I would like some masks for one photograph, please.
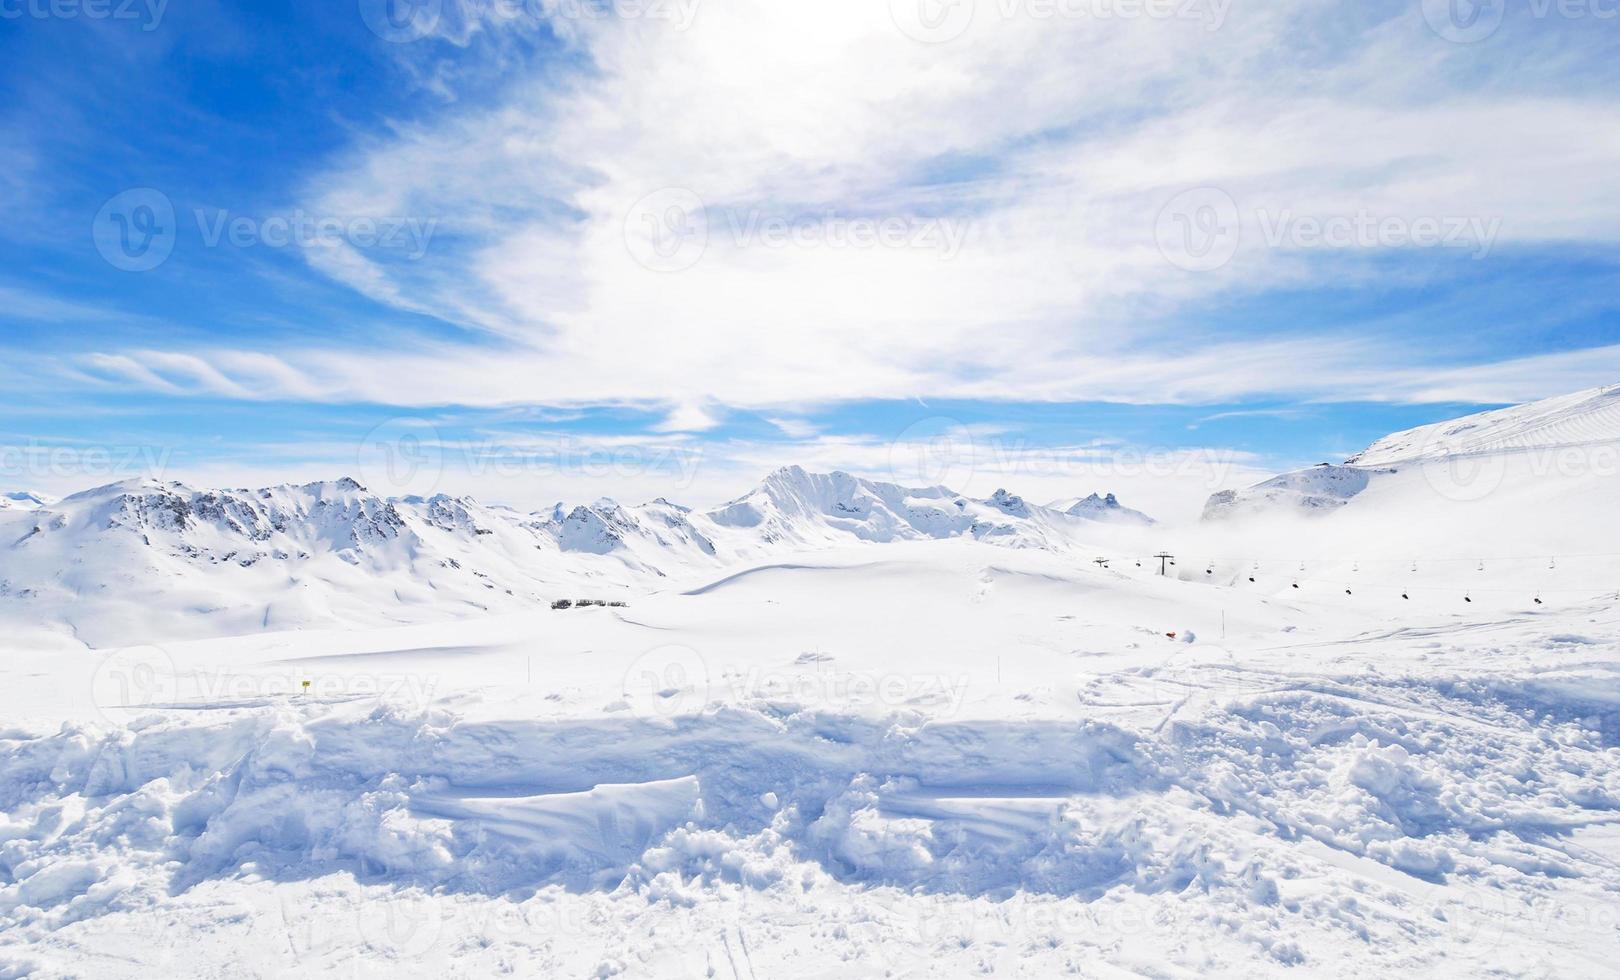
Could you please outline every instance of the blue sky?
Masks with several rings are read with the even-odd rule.
[[[379,441],[410,432],[431,440],[436,463],[399,490],[454,489],[522,506],[603,494],[718,500],[789,461],[901,477],[951,476],[982,493],[1004,484],[1040,499],[1115,487],[1168,509],[1277,469],[1344,455],[1391,430],[1620,378],[1618,22],[1605,5],[1483,4],[1476,20],[1435,2],[1118,5],[1120,0],[1072,0],[1052,8],[1020,0],[835,0],[817,5],[669,0],[287,4],[132,3],[99,18],[84,8],[4,0],[0,16],[0,342],[4,349],[0,474],[7,484],[64,492],[137,471],[234,485],[377,471]],[[952,462],[910,473],[918,447]]]

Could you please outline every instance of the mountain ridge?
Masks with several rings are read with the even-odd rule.
[[[1219,491],[1208,498],[1201,519],[1207,522],[1278,512],[1325,514],[1344,508],[1386,479],[1407,470],[1421,471],[1435,493],[1460,500],[1494,491],[1489,468],[1475,474],[1446,472],[1448,466],[1462,459],[1501,458],[1518,454],[1536,455],[1597,446],[1620,445],[1620,384],[1597,387],[1412,428],[1385,435],[1339,464],[1328,463],[1284,473],[1244,489]]]
[[[9,613],[28,623],[64,623],[93,643],[157,633],[160,619],[212,634],[357,622],[374,625],[416,621],[442,612],[514,611],[587,594],[625,595],[677,575],[716,570],[793,551],[852,544],[969,537],[1004,546],[1062,551],[1076,547],[1089,520],[1031,504],[1004,489],[981,501],[941,487],[915,488],[789,466],[772,472],[750,491],[717,508],[694,510],[662,499],[628,507],[608,498],[531,513],[483,504],[466,495],[380,497],[352,478],[257,488],[214,489],[140,477],[84,490],[41,508],[0,510],[0,619]]]

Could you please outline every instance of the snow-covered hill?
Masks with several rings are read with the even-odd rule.
[[[1509,525],[1533,523],[1573,506],[1584,510],[1594,497],[1610,496],[1620,473],[1620,386],[1608,386],[1411,429],[1382,438],[1341,465],[1325,464],[1275,477],[1247,489],[1215,493],[1206,504],[1204,521],[1353,512],[1358,518],[1411,512],[1417,519],[1405,525],[1404,535],[1440,527],[1459,541],[1477,543],[1482,535],[1498,535]],[[1610,523],[1596,510],[1591,519],[1560,520],[1559,527],[1571,543]]]
[[[1389,434],[1347,460],[1346,464],[1369,468],[1462,455],[1494,454],[1609,444],[1620,441],[1620,385],[1610,385]]]

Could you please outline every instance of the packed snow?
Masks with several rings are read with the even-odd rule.
[[[1005,490],[986,499],[787,468],[722,508],[595,503],[524,514],[455,497],[379,499],[353,480],[243,492],[150,483],[117,484],[0,517],[5,722],[0,727],[0,976],[811,976],[1612,975],[1620,956],[1620,486],[1612,388],[1436,428],[1455,452],[1407,451],[1436,439],[1404,433],[1343,465],[1293,474],[1236,494],[1193,527],[1151,522],[1103,493],[1043,508]],[[557,598],[626,602],[553,609]]]

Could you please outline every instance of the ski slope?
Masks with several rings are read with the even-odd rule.
[[[1089,522],[1003,496],[968,502],[791,473],[713,514],[675,512],[717,552],[624,580],[628,606],[555,610],[538,603],[421,621],[143,638],[136,646],[7,643],[0,771],[0,976],[861,976],[1606,975],[1620,949],[1620,557],[1603,441],[1549,471],[1536,454],[1606,423],[1568,409],[1547,445],[1478,452],[1490,489],[1457,494],[1450,457],[1381,460],[1366,486],[1329,509],[1274,498],[1190,527]],[[358,513],[393,524],[340,488],[324,529],[379,570],[406,574],[433,543],[412,502],[397,502],[398,535],[352,544]],[[598,555],[562,531],[554,561],[647,562],[647,539]],[[1164,573],[1146,556],[1168,547],[1178,556]],[[408,531],[423,542],[416,553],[392,551]],[[277,505],[310,510],[305,491]]]

